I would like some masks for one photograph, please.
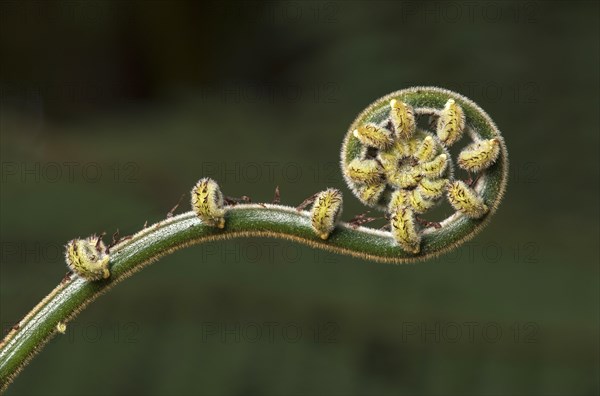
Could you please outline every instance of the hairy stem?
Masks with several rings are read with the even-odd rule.
[[[122,241],[110,249],[110,279],[91,282],[75,275],[63,281],[22,320],[13,329],[0,344],[0,391],[4,390],[27,363],[57,332],[57,325],[67,323],[98,296],[148,264],[180,248],[205,242],[241,237],[272,237],[292,240],[314,247],[375,261],[400,263],[421,260],[425,257],[441,253],[440,244],[450,247],[458,242],[457,238],[462,233],[454,231],[424,239],[422,256],[414,257],[398,247],[389,233],[362,227],[357,227],[344,223],[339,224],[328,240],[321,240],[311,228],[309,213],[285,206],[264,204],[241,204],[228,208],[226,218],[226,225],[224,229],[208,226],[198,219],[193,212],[188,212],[157,223]]]

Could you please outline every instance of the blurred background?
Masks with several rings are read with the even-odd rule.
[[[1,209],[0,319],[4,332],[51,290],[67,271],[61,254],[66,240],[99,232],[129,234],[162,218],[184,196],[177,212],[188,211],[189,189],[202,175],[216,178],[227,196],[247,195],[257,202],[270,202],[277,184],[284,204],[296,205],[315,192],[330,186],[344,189],[346,221],[365,210],[346,188],[338,168],[339,148],[348,125],[365,106],[386,93],[416,85],[438,85],[469,96],[492,116],[505,137],[512,160],[507,195],[490,225],[476,238],[449,255],[414,265],[379,264],[318,251],[280,240],[244,239],[193,247],[162,259],[100,298],[69,324],[66,335],[53,339],[8,389],[7,395],[77,394],[346,395],[515,395],[590,395],[599,393],[599,24],[599,2],[324,1],[242,2],[99,2],[5,1],[0,4],[0,101]]]

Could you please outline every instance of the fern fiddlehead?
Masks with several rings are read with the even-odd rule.
[[[391,93],[377,100],[361,113],[351,125],[342,145],[341,166],[345,180],[356,197],[367,206],[382,210],[389,221],[389,232],[340,221],[343,203],[342,192],[332,188],[316,194],[303,207],[313,204],[309,210],[276,204],[226,204],[217,182],[207,178],[201,179],[192,190],[191,201],[193,211],[165,219],[107,248],[98,236],[70,241],[66,249],[66,261],[73,274],[67,277],[17,324],[0,343],[0,392],[5,389],[33,356],[57,333],[64,333],[68,322],[97,297],[148,264],[180,248],[209,241],[252,236],[283,238],[311,246],[372,261],[398,263],[418,261],[444,253],[471,238],[486,225],[497,208],[505,191],[508,172],[508,157],[503,138],[490,117],[472,101],[454,92],[434,87],[417,87]],[[422,222],[419,217],[445,198],[456,212],[438,222]],[[471,140],[454,161],[448,148],[460,143],[467,137]],[[455,165],[470,173],[470,180],[464,181],[455,177]]]

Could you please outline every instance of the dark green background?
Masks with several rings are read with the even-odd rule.
[[[472,241],[451,254],[416,265],[384,265],[312,250],[288,242],[254,239],[194,247],[166,257],[103,296],[69,325],[67,335],[53,339],[17,379],[6,395],[71,394],[340,394],[467,394],[590,395],[599,393],[599,185],[599,8],[597,2],[285,2],[281,3],[75,2],[3,2],[1,6],[1,242],[0,319],[4,329],[17,321],[61,279],[66,270],[60,251],[67,240],[101,231],[131,233],[164,217],[185,193],[181,210],[188,210],[188,191],[200,176],[216,177],[227,196],[249,195],[256,201],[271,201],[275,185],[280,185],[283,203],[293,205],[329,185],[344,188],[346,220],[364,210],[345,186],[337,167],[338,151],[347,126],[372,100],[392,91],[416,85],[435,85],[461,92],[475,101],[495,119],[507,142],[511,163],[508,192],[490,226]]]

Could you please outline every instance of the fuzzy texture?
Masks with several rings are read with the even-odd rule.
[[[458,161],[458,165],[465,170],[472,172],[478,172],[491,166],[498,158],[500,151],[500,143],[498,139],[495,138],[472,143],[468,146],[459,154]]]
[[[405,190],[401,189],[396,191],[392,194],[388,208],[389,213],[394,213],[398,207],[411,209],[416,214],[424,213],[433,206],[435,202],[424,198],[419,191],[415,189],[411,190]]]
[[[398,172],[399,168],[399,159],[405,157],[405,154],[399,154],[396,148],[400,144],[396,143],[393,148],[388,151],[379,151],[377,155],[377,161],[381,164],[382,168],[384,174],[389,175]],[[401,146],[401,150],[406,148],[402,147]]]
[[[428,133],[422,130],[418,130],[409,140],[397,140],[393,146],[385,150],[379,150],[376,157],[377,161],[381,164],[385,178],[388,184],[395,188],[406,189],[415,188],[424,177],[438,177],[438,173],[445,173],[447,169],[447,165],[437,158],[438,162],[430,163],[439,151],[443,151],[443,155],[447,155],[439,141]],[[426,166],[425,171],[420,167]],[[434,169],[437,164],[438,168]]]
[[[392,135],[390,131],[382,127],[380,127],[372,123],[370,123],[365,125],[361,126],[354,130],[354,134],[364,146],[372,147],[380,149],[385,149],[391,146],[394,141]]]
[[[191,204],[193,209],[200,219],[208,225],[214,226],[220,228],[224,228],[225,222],[224,216],[225,212],[223,198],[220,188],[216,182],[210,178],[202,178],[197,183],[192,190],[191,195]]]
[[[414,158],[420,162],[426,162],[432,160],[435,156],[437,152],[436,144],[431,136],[426,136],[420,143],[419,147],[417,149],[414,154]]]
[[[447,169],[448,165],[448,154],[442,153],[430,161],[423,163],[419,165],[419,171],[422,176],[430,178],[434,178],[441,177]]]
[[[366,203],[371,206],[375,205],[379,200],[385,189],[385,184],[375,184],[371,185],[361,185],[357,186],[357,191],[359,195],[360,200]]]
[[[335,227],[341,217],[343,200],[341,191],[331,188],[319,193],[315,199],[311,212],[311,225],[315,232],[321,239],[326,240]]]
[[[477,219],[480,218],[488,212],[488,208],[483,201],[472,188],[468,187],[463,181],[455,181],[449,184],[447,194],[450,203],[453,207],[456,210],[471,218]]]
[[[383,174],[383,170],[381,166],[377,161],[370,159],[356,159],[351,162],[347,168],[346,172],[349,177],[356,182],[368,184],[378,183],[381,179]]]
[[[496,126],[487,114],[473,102],[463,96],[450,91],[434,87],[417,87],[391,93],[379,99],[359,115],[351,126],[342,146],[341,161],[343,170],[356,157],[364,154],[364,148],[351,132],[366,121],[386,126],[385,117],[389,116],[391,99],[413,106],[415,116],[439,118],[444,103],[451,98],[463,107],[468,118],[467,132],[475,141],[498,138],[500,149],[497,161],[479,175],[472,192],[489,206],[489,212],[478,219],[469,218],[458,212],[439,222],[439,227],[418,228],[411,209],[399,208],[391,217],[391,233],[351,224],[339,223],[326,241],[316,235],[311,223],[310,213],[279,205],[261,204],[242,204],[227,208],[227,228],[221,229],[210,225],[191,212],[165,219],[110,247],[110,278],[91,282],[77,276],[66,278],[26,315],[7,335],[0,343],[0,393],[4,390],[27,363],[62,327],[61,323],[65,325],[94,300],[120,282],[160,258],[183,247],[206,242],[242,237],[262,237],[281,238],[310,246],[371,261],[398,263],[413,262],[437,256],[453,249],[472,238],[488,224],[492,213],[496,211],[505,191],[508,174],[508,155],[504,141]],[[415,149],[412,141],[396,142],[392,147],[403,147],[396,154],[406,157],[405,153]],[[356,195],[365,184],[355,184],[344,171],[343,176]],[[377,205],[385,209],[389,193],[382,193]],[[416,188],[423,194],[426,179],[422,179]],[[446,177],[452,179],[450,163]]]
[[[465,116],[462,107],[453,99],[448,99],[444,107],[439,116],[437,126],[437,133],[440,140],[447,146],[451,146],[461,138],[465,127]]]
[[[413,107],[401,101],[394,99],[390,101],[390,119],[394,128],[396,136],[400,139],[408,139],[415,131],[416,124]]]
[[[392,214],[391,221],[391,232],[394,238],[401,248],[411,253],[415,254],[419,253],[420,249],[421,238],[417,230],[414,218],[414,214],[411,209],[404,207],[397,207]]]
[[[110,257],[106,252],[106,247],[100,238],[94,235],[86,239],[78,239],[70,241],[66,246],[65,258],[68,268],[78,275],[88,280],[92,281],[109,278],[110,277],[109,264]]]
[[[416,189],[421,195],[424,199],[435,200],[441,197],[445,191],[448,181],[447,179],[435,179],[423,178],[419,183]]]
[[[385,154],[392,155],[396,160],[399,159],[410,157],[413,153],[411,149],[411,145],[410,145],[408,140],[401,139],[397,139],[392,146],[388,150],[379,152],[380,155]]]
[[[406,168],[400,169],[392,173],[388,174],[388,180],[389,184],[402,189],[415,187],[423,177],[423,176],[419,170],[414,168]]]
[[[402,206],[414,212],[425,210],[442,199],[450,200],[446,191],[449,181],[454,181],[453,160],[448,150],[449,146],[458,142],[463,135],[469,136],[473,142],[496,139],[499,149],[497,160],[478,174],[472,189],[475,197],[485,203],[488,211],[478,218],[469,217],[459,210],[444,219],[431,222],[422,222],[423,228],[414,228],[421,239],[420,251],[415,256],[421,255],[430,248],[432,240],[436,248],[443,249],[448,246],[443,240],[453,234],[452,240],[461,243],[471,238],[489,222],[490,216],[496,210],[505,190],[507,178],[508,158],[505,144],[496,126],[486,113],[473,102],[458,93],[434,87],[416,87],[395,92],[378,99],[359,114],[351,125],[342,145],[341,166],[343,170],[355,159],[370,159],[374,157],[382,166],[383,175],[378,184],[386,186],[379,199],[365,200],[363,184],[354,182],[344,171],[344,178],[356,196],[365,204],[390,213],[390,201],[402,197]],[[351,132],[361,125],[372,123],[395,132],[392,105],[400,102],[411,107],[415,122],[422,126],[407,137],[397,137],[393,145],[386,149],[366,148]],[[470,213],[474,216],[477,206],[474,200]],[[430,141],[435,142],[435,151],[430,145]],[[464,205],[463,211],[471,207]]]
[[[65,325],[97,298],[122,281],[164,256],[191,245],[235,238],[259,237],[280,238],[304,244],[309,246],[370,261],[394,263],[414,262],[426,257],[433,257],[453,248],[451,244],[436,250],[434,241],[428,241],[422,245],[420,256],[414,256],[398,246],[389,232],[341,223],[337,225],[337,230],[326,242],[317,236],[312,228],[310,214],[291,207],[268,204],[241,204],[227,208],[228,226],[223,230],[206,224],[192,211],[163,220],[144,229],[110,248],[111,277],[92,283],[80,277],[72,277],[63,281],[30,311],[6,336],[0,343],[0,392],[4,391],[23,368],[58,331],[57,326],[60,322]]]

